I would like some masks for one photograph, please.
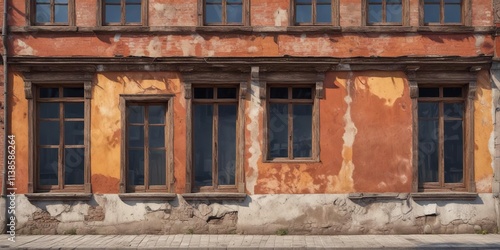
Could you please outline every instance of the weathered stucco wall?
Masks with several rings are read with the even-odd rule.
[[[121,117],[121,113],[119,107],[119,98],[120,94],[174,94],[177,96],[173,99],[174,105],[174,155],[175,177],[178,189],[173,191],[183,192],[185,180],[185,143],[185,116],[185,98],[183,98],[183,88],[176,73],[130,73],[124,74],[120,72],[98,74],[96,82],[93,86],[93,93],[91,119],[92,119],[91,134],[91,156],[92,188],[94,193],[118,193],[120,176],[120,161],[121,133],[122,125],[120,121]]]
[[[182,56],[214,57],[245,56],[311,56],[348,57],[369,56],[384,57],[413,56],[461,56],[468,57],[484,55],[493,55],[494,49],[494,42],[491,35],[425,35],[405,34],[401,35],[369,34],[301,34],[294,35],[282,34],[269,35],[264,33],[243,35],[233,34],[216,35],[199,33],[193,33],[189,35],[143,35],[117,32],[112,34],[107,33],[70,35],[62,37],[55,37],[49,33],[32,34],[28,36],[16,36],[10,43],[11,48],[10,55],[29,56],[94,56],[98,57],[133,56],[165,57]],[[74,47],[83,48],[75,52]],[[363,44],[370,44],[370,46],[359,46]]]
[[[494,200],[491,194],[480,195],[475,201],[464,202],[460,201],[416,202],[409,197],[387,201],[366,200],[360,201],[351,200],[345,195],[331,195],[327,194],[309,195],[251,195],[241,202],[221,202],[211,203],[207,200],[185,201],[180,194],[172,202],[158,201],[121,201],[119,195],[94,195],[90,202],[49,203],[45,202],[31,202],[23,195],[17,195],[18,205],[24,207],[16,213],[18,219],[17,232],[23,234],[142,234],[208,233],[275,234],[280,230],[293,234],[398,234],[421,233],[460,233],[497,232],[494,208]]]
[[[264,113],[257,86],[251,84],[250,98],[246,98],[245,155],[245,183],[248,194],[281,194],[331,193],[370,192],[411,192],[412,174],[412,130],[411,101],[406,77],[403,72],[333,72],[327,73],[325,81],[325,98],[320,100],[320,163],[265,163],[262,158],[263,127],[262,120]],[[174,157],[175,193],[184,193],[186,180],[186,112],[183,86],[177,73],[161,72],[125,73],[119,72],[97,73],[92,89],[91,112],[91,158],[92,192],[97,193],[119,193],[121,132],[119,94],[174,94]],[[478,77],[478,90],[474,104],[475,144],[474,159],[475,181],[478,192],[492,192],[494,146],[492,92],[488,72],[483,70]],[[23,78],[17,73],[12,75],[12,131],[16,137],[17,179],[18,193],[27,193],[28,171],[27,167],[28,151],[28,132],[27,101],[24,96]]]

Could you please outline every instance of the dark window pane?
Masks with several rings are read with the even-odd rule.
[[[277,99],[288,99],[288,88],[270,88],[270,98]]]
[[[331,0],[316,0],[316,3],[319,4],[330,4],[331,2]]]
[[[59,89],[57,88],[40,88],[40,98],[58,98],[59,96]]]
[[[310,88],[293,88],[292,91],[292,98],[295,99],[312,99],[312,89]]]
[[[402,6],[400,1],[392,1],[396,3],[391,4],[390,5],[388,0],[388,4],[386,6],[386,22],[390,22],[401,23],[402,21]]]
[[[79,121],[73,122],[75,121],[67,122],[69,121],[65,122],[64,123],[64,140],[66,145],[84,145],[84,123],[83,121]]]
[[[141,3],[141,0],[126,0],[125,2],[128,4],[129,3]]]
[[[213,127],[213,105],[194,105],[193,124],[193,154],[195,185],[199,187],[202,186],[212,186],[212,144],[213,135],[212,131]]]
[[[299,23],[311,23],[312,21],[312,5],[296,5],[296,22]]]
[[[132,106],[128,106],[127,111],[127,115],[128,123],[144,123],[144,106],[134,106],[130,105]]]
[[[65,164],[64,162],[65,167],[64,171],[65,175],[65,185],[73,185],[84,184],[84,148],[66,148],[65,151]]]
[[[121,2],[121,0],[105,0],[105,3],[108,4],[120,4]]]
[[[242,23],[242,5],[227,5],[226,7],[227,23]]]
[[[55,20],[53,20],[57,23],[67,23],[68,21],[68,6],[66,5],[55,5]]]
[[[218,156],[218,181],[219,185],[235,185],[235,173],[236,151],[236,131],[237,105],[220,105],[218,108]]]
[[[461,5],[459,4],[445,4],[444,7],[444,22],[447,23],[460,23],[461,21]]]
[[[268,137],[269,137],[269,154],[270,158],[284,157],[288,157],[288,104],[270,104],[269,107]]]
[[[206,7],[205,14],[205,23],[209,24],[212,23],[221,23],[222,21],[222,5],[220,4],[208,4],[204,7]]]
[[[40,185],[58,185],[58,149],[39,148],[39,175]]]
[[[299,4],[312,4],[312,0],[296,0],[296,3]]]
[[[63,96],[66,97],[84,97],[84,89],[82,88],[64,88],[63,91]]]
[[[128,185],[144,185],[144,149],[129,149],[128,152]]]
[[[307,104],[305,105],[293,105],[293,158],[302,157],[311,157],[312,153],[312,104]]]
[[[462,103],[444,103],[444,117],[447,118],[462,118],[463,116],[464,108]]]
[[[380,4],[369,4],[368,7],[368,22],[371,23],[375,23],[382,22],[382,13],[383,15],[382,9],[382,5]]]
[[[61,4],[67,4],[68,2],[68,0],[55,0],[55,3],[58,4],[58,3]]]
[[[440,23],[440,5],[438,4],[424,4],[424,23]]]
[[[332,13],[331,5],[329,4],[320,4],[322,5],[317,5],[316,10],[316,22],[319,23],[331,23]]]
[[[127,4],[125,10],[125,19],[126,23],[140,23],[141,21],[141,5],[137,4]]]
[[[237,3],[238,4],[242,4],[242,0],[227,0],[226,2],[229,4],[233,4]]]
[[[59,145],[60,131],[59,125],[59,121],[40,121],[39,123],[38,140],[38,144],[41,145]]]
[[[462,97],[462,88],[458,87],[454,87],[452,88],[443,88],[443,96],[446,97]]]
[[[39,103],[38,102],[39,118],[59,118],[59,114],[60,112],[59,107],[60,109],[60,104],[58,103]]]
[[[463,182],[463,132],[462,121],[444,121],[444,149],[445,183],[459,183]]]
[[[128,129],[128,146],[131,147],[144,147],[144,127],[142,126],[129,126]]]
[[[106,5],[105,8],[105,23],[120,23],[121,21],[121,6],[119,5]]]
[[[149,124],[163,124],[165,123],[165,119],[166,107],[162,105],[153,105],[148,107],[148,114]]]
[[[218,88],[217,91],[217,98],[220,99],[235,99],[237,94],[237,92],[236,88]]]
[[[163,126],[149,126],[149,146],[153,148],[164,147],[165,145],[165,127]]]
[[[439,106],[437,102],[418,102],[418,117],[421,118],[437,118],[438,116],[438,108]]]
[[[222,0],[206,0],[206,3],[209,4],[215,4],[213,3],[218,4],[216,3],[221,4],[222,4]]]
[[[39,23],[46,23],[50,22],[51,13],[50,6],[49,4],[36,4],[36,22]]]
[[[82,102],[78,102],[80,103],[64,103],[64,117],[67,118],[84,118],[84,103]]]
[[[213,90],[215,89],[211,88],[194,88],[194,98],[199,99],[213,99],[214,95]]]
[[[50,0],[36,0],[36,3],[50,3]]]
[[[439,97],[439,88],[428,88],[422,87],[424,88],[419,88],[419,97]]]
[[[149,153],[149,185],[166,185],[166,154],[164,150],[151,150]]]
[[[418,161],[419,179],[419,183],[428,182],[438,182],[439,179],[438,172],[439,165],[438,160],[438,136],[439,138],[438,129],[438,120],[431,120],[423,121],[419,121],[418,136]]]

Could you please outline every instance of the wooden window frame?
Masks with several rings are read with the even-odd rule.
[[[369,5],[368,0],[362,0],[362,25],[371,26],[409,26],[410,21],[409,18],[409,0],[401,0],[402,10],[402,18],[401,22],[385,22],[387,21],[380,22],[370,23],[368,18],[369,12]],[[383,20],[386,20],[386,4],[387,0],[382,0]]]
[[[201,104],[210,105],[214,108],[212,117],[213,121],[212,136],[212,186],[197,187],[193,184],[192,191],[196,193],[203,192],[237,192],[237,182],[236,168],[235,171],[235,185],[218,185],[218,147],[216,146],[218,141],[218,106],[226,104],[235,104],[238,109],[239,103],[239,89],[238,85],[232,84],[227,85],[223,84],[217,85],[197,84],[191,88],[193,92],[195,88],[211,88],[214,92],[213,99],[198,99],[194,98],[194,93],[192,95],[192,105]],[[217,94],[217,88],[235,88],[237,92],[235,98],[218,99]],[[240,124],[239,117],[237,117],[236,125]],[[191,143],[194,146],[194,138],[193,136]],[[194,173],[191,180],[194,184]],[[192,172],[195,173],[194,164],[193,166]],[[194,150],[191,157],[194,158]],[[237,128],[235,133],[238,134]],[[190,115],[193,117],[194,113]],[[191,126],[193,127],[193,122]],[[193,108],[192,112],[194,112]]]
[[[164,192],[171,193],[174,189],[174,183],[173,138],[173,109],[174,95],[167,94],[145,95],[131,95],[121,94],[119,105],[121,113],[121,134],[120,177],[120,193],[135,193]],[[128,185],[127,173],[128,165],[127,155],[128,147],[127,138],[128,131],[127,112],[127,108],[130,104],[153,105],[158,104],[165,105],[166,109],[165,122],[164,126],[166,126],[165,131],[166,169],[166,182],[164,186],[154,186],[150,188],[147,187],[147,178],[149,177],[149,173],[145,173],[145,181],[144,185],[138,186]],[[144,143],[147,144],[146,133]],[[145,161],[147,160],[147,154],[145,154]],[[145,162],[145,172],[147,163]]]
[[[407,69],[408,81],[410,88],[410,96],[412,100],[412,126],[413,130],[412,139],[412,163],[413,169],[412,192],[425,192],[429,193],[434,192],[475,192],[474,169],[474,101],[476,93],[476,87],[477,71],[465,72],[417,72],[418,67],[411,69]],[[419,119],[418,114],[418,101],[424,98],[419,98],[419,87],[454,87],[462,86],[465,92],[463,100],[464,106],[464,117],[463,115],[464,133],[463,141],[464,147],[464,170],[463,174],[464,182],[458,185],[454,184],[438,186],[434,185],[419,186],[418,175],[419,171],[418,166],[419,147],[418,134]],[[442,150],[441,145],[439,150]]]
[[[66,23],[61,23],[55,22],[53,21],[55,17],[54,10],[54,6],[57,5],[53,2],[56,0],[51,0],[51,22],[47,22],[41,23],[36,22],[36,0],[26,0],[25,4],[26,8],[26,21],[28,26],[74,26],[75,24],[75,0],[68,0],[68,22]]]
[[[320,109],[320,99],[324,99],[324,88],[323,90],[324,73],[294,72],[290,72],[286,73],[266,73],[260,74],[256,80],[260,82],[260,97],[263,101],[264,116],[263,117],[263,143],[262,141],[263,162],[289,163],[306,162],[320,162]],[[270,87],[299,87],[302,86],[313,87],[313,92],[312,131],[312,154],[310,158],[297,158],[293,159],[287,158],[270,158],[268,150],[268,132],[269,134],[268,125],[269,114],[268,103],[268,92]]]
[[[192,192],[211,192],[215,193],[220,192],[224,192],[245,193],[244,169],[245,125],[245,100],[247,95],[248,75],[243,73],[221,72],[190,72],[183,74],[182,81],[184,88],[186,103],[186,155],[187,160],[186,165],[186,185],[185,190],[187,193]],[[216,189],[212,190],[208,189],[200,190],[196,190],[193,183],[193,145],[192,146],[193,138],[192,134],[193,128],[193,111],[192,107],[193,103],[192,92],[193,86],[209,86],[213,87],[230,86],[237,86],[238,90],[237,122],[236,127],[236,153],[235,188],[218,190]]]
[[[24,80],[25,97],[28,101],[28,135],[29,139],[28,146],[29,155],[28,164],[28,193],[41,192],[50,192],[59,193],[63,192],[80,193],[91,193],[90,172],[90,138],[91,108],[90,104],[91,98],[91,89],[93,74],[77,73],[35,73],[27,72],[23,74]],[[38,87],[52,87],[54,86],[63,87],[71,87],[80,86],[84,88],[84,97],[82,98],[84,105],[84,185],[59,186],[57,189],[52,188],[48,189],[39,186],[38,179],[38,169],[37,165],[38,153],[36,138],[37,138],[37,99]]]
[[[127,0],[121,0],[121,21],[118,23],[106,23],[105,20],[105,4],[106,4],[105,0],[98,0],[97,9],[98,16],[97,19],[97,26],[147,26],[148,22],[148,0],[141,0],[141,22],[139,22],[127,23],[125,19],[126,15],[125,14],[125,5],[126,7],[125,1]]]
[[[420,0],[419,5],[419,25],[422,26],[472,26],[472,16],[471,12],[472,8],[471,3],[472,5],[471,0],[462,0],[461,3],[461,22],[457,23],[448,23],[444,22],[444,1],[446,0],[440,0],[440,22],[438,23],[425,23],[425,14],[424,10],[425,2],[427,0]]]
[[[312,22],[304,23],[300,23],[296,22],[296,16],[295,12],[296,8],[296,4],[297,4],[295,0],[291,0],[290,3],[290,26],[339,26],[339,0],[331,0],[331,23],[316,23],[316,1],[318,0],[312,0],[312,11],[311,15],[312,19]]]
[[[227,0],[222,0],[222,11],[223,13],[222,22],[218,23],[213,23],[207,24],[205,21],[206,5],[206,1],[204,0],[198,0],[198,10],[197,8],[198,16],[198,22],[199,26],[249,26],[250,24],[250,0],[242,0],[242,19],[241,23],[227,23],[226,18],[227,20],[227,12],[226,10]]]

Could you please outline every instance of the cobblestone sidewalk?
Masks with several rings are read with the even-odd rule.
[[[296,235],[283,236],[269,235],[110,235],[106,236],[102,235],[30,235],[16,236],[16,242],[7,241],[7,235],[2,235],[0,248],[33,249],[162,249],[194,248],[199,249],[282,249],[286,248],[301,249],[312,248],[335,249],[378,249],[382,248],[405,249],[414,249],[425,248],[432,249],[441,248],[454,249],[458,248],[471,249],[500,249],[500,235],[495,234],[487,235],[364,235],[318,236]]]

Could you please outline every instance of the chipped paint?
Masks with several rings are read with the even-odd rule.
[[[274,25],[277,26],[286,26],[286,22],[288,21],[288,14],[287,10],[279,8],[274,13]]]
[[[250,145],[249,151],[250,155],[248,158],[248,164],[249,172],[246,176],[246,188],[249,194],[254,194],[256,190],[254,190],[258,177],[258,162],[262,157],[261,143],[259,139],[261,126],[260,125],[259,118],[263,111],[261,106],[260,93],[260,87],[258,81],[251,81],[251,96],[250,100],[247,104],[247,113],[248,121],[246,129],[250,132],[250,137],[248,141]]]
[[[119,42],[120,40],[121,35],[122,34],[119,33],[115,34],[115,35],[113,39],[114,42]]]
[[[31,47],[23,41],[21,40],[17,40],[17,46],[21,47],[17,49],[19,49],[18,52],[19,55],[32,55],[36,54],[36,51]]]
[[[162,43],[159,38],[160,37],[155,36],[149,43],[147,50],[149,54],[150,57],[160,57],[162,53],[161,52]]]
[[[334,189],[342,192],[351,192],[355,191],[354,188],[353,172],[355,167],[352,161],[353,159],[353,147],[355,139],[357,133],[357,129],[352,119],[351,112],[351,104],[353,101],[352,96],[352,92],[355,87],[352,81],[352,72],[349,72],[348,78],[346,84],[347,96],[343,99],[347,105],[347,109],[343,117],[345,125],[344,128],[344,133],[342,137],[343,141],[342,156],[343,159],[342,164],[340,171],[338,175],[334,177]]]
[[[474,35],[475,41],[476,53],[478,54],[482,54],[482,47],[485,41],[485,36],[483,35]]]
[[[404,92],[405,84],[403,79],[398,77],[385,77],[375,74],[374,76],[368,77],[366,81],[362,81],[356,86],[362,89],[366,88],[372,94],[385,101],[385,105],[392,107],[396,101],[398,99],[402,97]]]

